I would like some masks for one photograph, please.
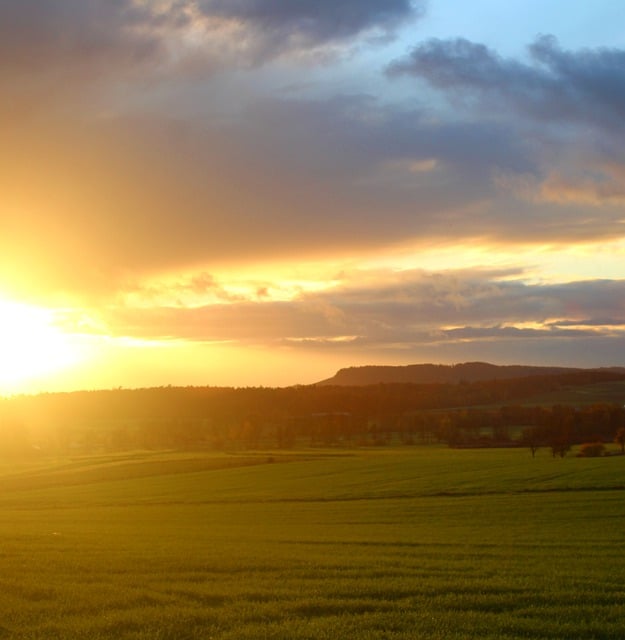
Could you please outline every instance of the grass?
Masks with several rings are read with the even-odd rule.
[[[544,450],[533,460],[526,450],[455,450],[416,447],[390,450],[272,452],[237,454],[137,453],[3,466],[0,478],[0,638],[31,639],[77,638],[188,639],[446,638],[619,639],[625,636],[625,457],[552,459]]]

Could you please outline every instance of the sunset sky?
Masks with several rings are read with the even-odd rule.
[[[625,365],[625,10],[621,0],[471,0],[0,0],[0,393],[171,385],[281,386],[319,381],[345,366],[368,364],[450,363],[470,361],[581,366]]]

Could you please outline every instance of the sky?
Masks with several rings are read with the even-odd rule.
[[[349,365],[482,362],[591,367],[625,365],[625,29],[621,0],[570,3],[564,0],[343,0],[0,0],[0,394],[81,389],[174,385],[281,386],[314,383]]]

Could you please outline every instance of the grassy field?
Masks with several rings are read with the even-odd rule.
[[[0,638],[265,639],[400,639],[429,638],[623,639],[625,627],[625,457],[553,459],[543,450],[533,460],[526,449],[457,451],[433,446],[353,451],[323,450],[229,454],[146,453],[0,464]]]

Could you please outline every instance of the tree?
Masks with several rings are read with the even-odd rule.
[[[520,442],[529,448],[533,459],[536,453],[540,446],[540,441],[537,427],[530,427],[523,429]]]
[[[571,447],[569,441],[558,437],[551,439],[550,446],[553,458],[557,456],[564,458]]]
[[[620,427],[617,431],[615,436],[614,441],[620,445],[622,454],[625,454],[625,427]]]
[[[571,407],[556,405],[552,407],[550,426],[549,424],[549,445],[551,449],[553,457],[559,456],[563,458],[570,449],[572,440],[572,430],[574,422],[574,411]]]

